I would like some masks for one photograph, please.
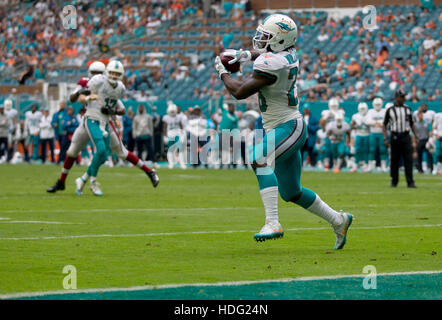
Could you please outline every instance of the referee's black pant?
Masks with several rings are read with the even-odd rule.
[[[401,157],[403,158],[405,170],[405,174],[406,180],[408,185],[414,185],[413,174],[413,152],[411,138],[408,133],[391,133],[391,148],[390,152],[391,160],[390,168],[391,184],[393,185],[397,185],[399,181],[399,165]]]

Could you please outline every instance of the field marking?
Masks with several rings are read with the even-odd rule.
[[[264,210],[264,207],[216,207],[184,208],[180,207],[174,208],[167,207],[169,208],[107,208],[85,209],[71,209],[67,210],[59,209],[61,210],[55,209],[36,209],[14,210],[1,210],[0,212],[5,213],[33,213],[37,212],[60,213],[83,212],[145,212],[168,211],[201,211],[216,210],[220,211],[225,210]],[[376,207],[397,207],[398,204],[391,203],[393,204],[369,204],[365,206],[369,208]],[[407,207],[428,207],[433,205],[424,203],[422,204],[407,204]],[[298,207],[285,207],[279,209],[281,210],[290,210]],[[354,207],[354,205],[350,205],[349,207]]]
[[[49,224],[66,225],[83,224],[85,223],[74,223],[66,222],[48,221],[38,221],[12,220],[6,220],[4,221],[0,221],[0,223],[22,224]]]
[[[262,207],[232,207],[220,208],[216,207],[200,208],[177,208],[112,208],[114,209],[108,208],[87,209],[55,210],[41,209],[35,210],[32,209],[28,210],[4,210],[0,212],[7,213],[23,213],[44,212],[48,212],[52,213],[57,212],[59,213],[68,212],[66,213],[73,212],[129,212],[133,211],[138,212],[144,212],[167,211],[193,211],[216,210],[248,210],[265,209]]]
[[[355,274],[351,275],[318,276],[299,277],[295,278],[270,279],[266,280],[237,281],[233,281],[209,283],[168,284],[160,285],[137,286],[122,288],[118,287],[112,288],[96,288],[76,290],[62,290],[46,291],[28,292],[5,294],[0,295],[0,299],[8,299],[28,297],[33,297],[51,295],[76,294],[83,293],[93,293],[97,292],[101,293],[106,292],[129,291],[151,290],[166,289],[189,287],[214,286],[234,286],[258,284],[268,283],[309,281],[324,280],[331,280],[349,278],[363,278],[367,276],[367,274]],[[388,273],[377,273],[377,276],[390,276],[413,275],[419,275],[438,274],[442,273],[442,270],[432,270],[430,271],[396,272]]]
[[[4,238],[0,237],[0,241],[36,240],[54,240],[67,239],[90,238],[107,238],[144,237],[167,236],[189,235],[206,234],[220,234],[243,233],[252,233],[257,231],[255,230],[228,230],[224,231],[199,231],[177,232],[152,233],[140,234],[95,234],[83,235],[61,236],[30,237],[20,237]],[[367,230],[386,229],[409,228],[421,228],[442,227],[442,224],[428,224],[424,225],[410,225],[388,226],[359,227],[353,227],[352,230]],[[292,228],[284,229],[287,231],[301,231],[324,230],[331,230],[331,227],[315,227],[311,228]]]
[[[0,217],[0,223],[12,223],[16,224],[20,223],[41,224],[70,224],[68,225],[77,224],[85,224],[83,223],[76,223],[66,222],[48,221],[35,221],[17,220],[11,220],[11,218],[5,217]]]

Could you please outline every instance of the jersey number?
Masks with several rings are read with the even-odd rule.
[[[298,104],[298,97],[294,95],[294,88],[296,83],[298,72],[298,67],[293,67],[295,68],[290,69],[289,76],[288,80],[293,80],[287,95],[288,95],[288,105],[291,106],[297,106]],[[261,112],[265,112],[267,109],[267,104],[264,96],[259,90],[258,94],[259,106]]]
[[[266,112],[268,106],[267,105],[264,95],[259,91],[258,93],[258,97],[259,107],[261,112]]]
[[[295,68],[290,69],[289,78],[289,80],[293,80],[292,84],[288,92],[288,105],[291,106],[297,106],[298,104],[298,97],[294,95],[294,88],[296,83],[298,72],[298,67],[293,67]]]
[[[105,101],[106,105],[105,106],[106,108],[113,109],[115,106],[117,102],[117,100],[115,99],[110,98],[106,98]]]

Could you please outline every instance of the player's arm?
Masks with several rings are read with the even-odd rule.
[[[410,115],[409,120],[410,127],[413,133],[412,137],[412,141],[413,151],[416,155],[417,153],[417,148],[418,144],[416,130],[414,124],[413,117],[411,116]],[[410,111],[411,113],[411,110]]]
[[[258,58],[260,54],[258,51],[254,50],[244,50],[240,49],[238,50],[232,49],[228,49],[221,53],[225,56],[229,56],[233,58],[233,59],[229,61],[229,64],[233,64],[239,61],[241,63],[246,63],[250,61],[253,61]]]
[[[348,146],[350,146],[351,140],[351,127],[348,131],[347,129],[346,140],[345,144]]]
[[[70,95],[69,99],[71,103],[75,103],[80,97],[81,96],[83,95],[84,97],[82,98],[84,102],[84,98],[89,95],[90,95],[91,92],[90,91],[88,88],[82,88],[78,90],[77,90],[73,93]]]
[[[259,91],[262,87],[271,85],[276,82],[276,77],[272,78],[260,75],[255,72],[249,77],[242,81],[237,80],[233,78],[227,73],[221,74],[221,80],[223,81],[226,88],[232,96],[239,100],[245,99],[251,96]]]
[[[125,113],[125,107],[121,100],[118,100],[117,102],[117,106],[115,111],[115,115],[123,116]]]

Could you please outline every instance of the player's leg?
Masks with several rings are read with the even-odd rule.
[[[371,133],[369,137],[369,153],[368,158],[369,160],[367,170],[369,172],[373,171],[375,169],[376,165],[375,155],[377,147],[378,147],[378,143],[376,135],[378,135],[375,133]]]
[[[285,129],[285,124],[275,129],[271,130],[264,136],[260,142],[252,146],[250,155],[249,156],[250,162],[257,179],[261,198],[265,209],[265,224],[260,231],[253,236],[256,241],[262,241],[279,238],[283,236],[282,228],[279,222],[278,211],[278,182],[274,170],[272,166],[275,147],[279,143],[276,141],[283,141],[283,137],[290,137],[290,130]]]
[[[388,172],[387,160],[388,156],[388,152],[387,148],[384,143],[384,139],[383,134],[379,133],[378,135],[377,133],[377,144],[379,149],[379,153],[381,164],[381,168],[383,172]]]
[[[295,145],[289,154],[285,158],[277,159],[275,167],[276,174],[279,184],[279,190],[281,197],[284,201],[292,202],[300,206],[330,223],[336,235],[335,249],[342,249],[345,244],[347,231],[353,220],[353,216],[347,213],[341,213],[336,211],[326,204],[316,193],[309,189],[301,186],[301,157],[299,151],[299,147]]]
[[[85,183],[86,183],[90,177],[91,183],[91,190],[94,195],[101,196],[102,194],[96,179],[98,174],[98,171],[101,165],[105,163],[110,150],[109,145],[109,135],[106,137],[103,136],[103,132],[100,126],[99,121],[90,119],[85,119],[85,127],[93,144],[96,151],[94,155],[91,163],[88,168],[86,172],[80,179]],[[80,194],[78,191],[77,189],[77,193]]]
[[[329,138],[325,138],[325,143],[323,147],[324,149],[324,171],[329,171],[330,167],[330,160],[332,156],[332,148],[331,143]]]
[[[75,162],[80,151],[87,145],[90,140],[90,138],[86,129],[84,123],[83,123],[78,126],[74,132],[71,143],[66,153],[66,156],[61,171],[60,176],[56,183],[51,187],[47,189],[47,192],[53,193],[59,190],[65,190],[65,182],[70,170]],[[77,192],[78,194],[78,187]]]
[[[128,161],[145,172],[150,179],[154,187],[158,186],[159,180],[158,175],[154,169],[150,168],[140,159],[133,153],[127,150],[123,144],[121,140],[112,123],[110,121],[110,145],[111,151],[117,155],[120,159]]]

